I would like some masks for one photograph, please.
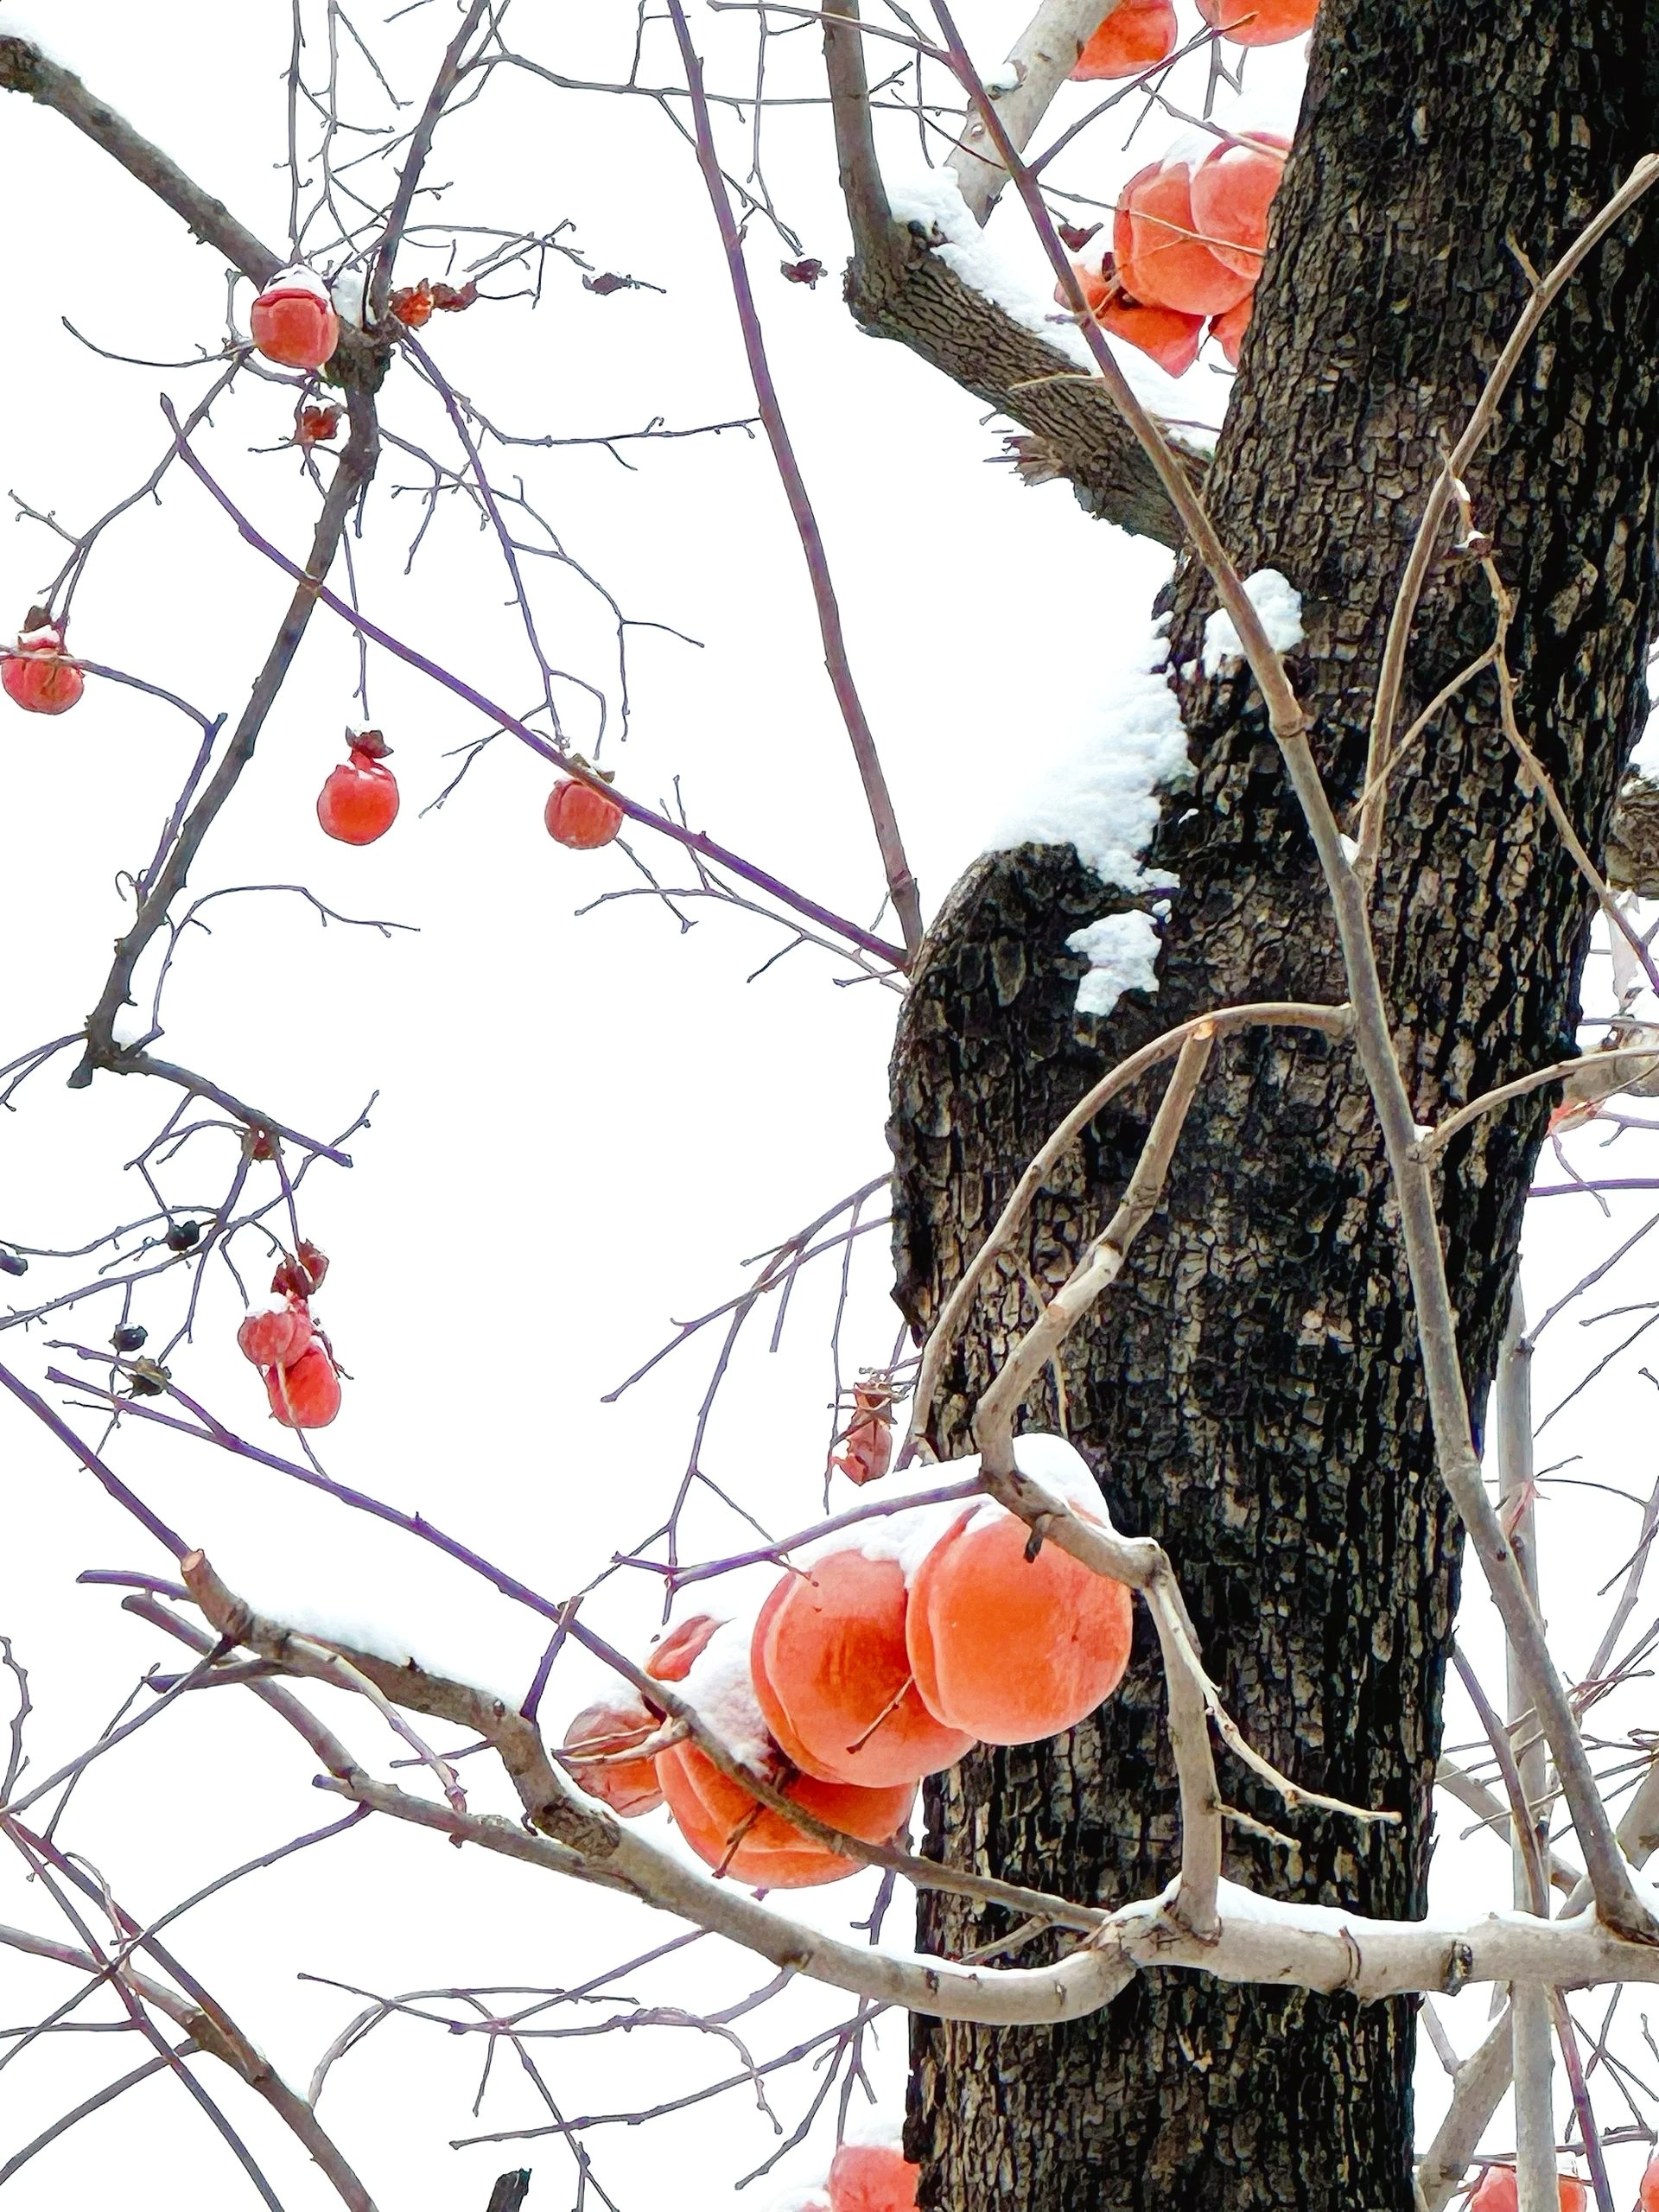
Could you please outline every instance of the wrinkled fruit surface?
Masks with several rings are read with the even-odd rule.
[[[238,1330],[238,1343],[245,1356],[257,1366],[290,1369],[304,1354],[313,1343],[313,1324],[304,1304],[290,1301],[276,1311],[250,1311]]]
[[[623,818],[623,810],[602,793],[572,779],[560,783],[550,796],[544,811],[545,827],[555,840],[575,849],[593,849],[608,843],[619,832]]]
[[[341,1399],[340,1379],[323,1345],[314,1342],[288,1370],[274,1366],[266,1372],[266,1386],[272,1414],[283,1427],[308,1429],[328,1426],[339,1413]]]
[[[578,1713],[567,1729],[563,1741],[564,1750],[592,1756],[620,1753],[647,1741],[661,1723],[639,1699],[619,1698],[598,1700]],[[622,1819],[641,1817],[664,1802],[653,1759],[649,1757],[607,1766],[581,1764],[573,1770],[578,1785],[584,1792],[602,1801]]]

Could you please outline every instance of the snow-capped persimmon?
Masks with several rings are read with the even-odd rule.
[[[659,1681],[677,1682],[684,1680],[695,1662],[717,1629],[724,1624],[718,1617],[702,1614],[690,1616],[666,1632],[652,1649],[643,1662],[644,1671]]]
[[[691,1850],[712,1869],[754,1886],[770,1889],[813,1886],[841,1880],[858,1872],[861,1862],[841,1855],[812,1840],[721,1772],[696,1745],[683,1742],[658,1754],[658,1779],[675,1822]],[[871,1789],[801,1776],[786,1785],[785,1795],[815,1818],[863,1841],[890,1842],[906,1821],[914,1796],[914,1785]]]
[[[266,1371],[265,1380],[271,1412],[281,1425],[299,1430],[327,1427],[336,1416],[342,1402],[340,1379],[327,1349],[315,1340],[289,1369],[273,1366]]]
[[[576,1715],[564,1734],[563,1749],[581,1756],[572,1771],[580,1789],[603,1802],[620,1818],[642,1817],[664,1802],[654,1760],[651,1756],[607,1764],[589,1763],[634,1749],[648,1741],[662,1724],[640,1699],[620,1696],[595,1701]]]
[[[1199,236],[1191,197],[1193,163],[1178,152],[1138,172],[1120,192],[1114,217],[1113,252],[1121,287],[1135,301],[1203,317],[1222,314],[1248,295],[1255,279],[1220,260]]]
[[[1468,2201],[1469,2212],[1518,2212],[1518,2185],[1516,2170],[1506,2166],[1491,2166]],[[1574,2177],[1565,2176],[1559,2177],[1559,2212],[1585,2212],[1588,2196],[1585,2184]],[[1647,2212],[1647,2200],[1644,2193],[1643,2202]]]
[[[593,849],[607,844],[617,836],[624,818],[622,809],[601,791],[575,779],[562,780],[549,797],[544,810],[544,823],[550,836],[572,849]]]
[[[1209,26],[1219,27],[1223,38],[1245,48],[1284,42],[1311,29],[1319,12],[1319,0],[1198,0],[1199,14]]]
[[[1070,1728],[1090,1713],[1118,1686],[1127,1665],[1132,1637],[1132,1600],[1127,1586],[1096,1574],[1051,1542],[1042,1543],[1034,1560],[1027,1557],[1031,1533],[1025,1522],[1001,1508],[970,1507],[932,1547],[912,1581],[906,1618],[907,1652],[917,1687],[926,1707],[941,1722],[995,1745],[1036,1741]]]
[[[1262,132],[1246,143],[1223,142],[1191,173],[1190,200],[1195,226],[1215,257],[1254,283],[1259,279],[1267,239],[1269,207],[1281,181],[1289,141]]]
[[[254,300],[249,326],[256,348],[268,359],[284,366],[309,371],[321,367],[333,354],[338,342],[340,324],[325,285],[308,270],[297,266],[281,272]]]
[[[757,1618],[749,1656],[754,1689],[767,1724],[785,1754],[804,1773],[822,1780],[877,1786],[911,1783],[956,1762],[971,1745],[972,1737],[942,1726],[924,1704],[912,1681],[906,1637],[906,1595],[903,1569],[895,1560],[868,1558],[857,1549],[844,1549],[821,1558],[804,1570],[783,1574]]]
[[[1243,337],[1252,318],[1254,298],[1253,293],[1224,314],[1214,319],[1210,327],[1210,336],[1219,344],[1229,364],[1236,369],[1238,365]]]
[[[836,2152],[827,2184],[831,2212],[914,2212],[920,2167],[906,2160],[899,2149],[884,2145],[843,2145]]]
[[[248,1359],[262,1368],[290,1368],[304,1355],[315,1339],[310,1313],[302,1301],[274,1295],[265,1305],[250,1307],[238,1331],[238,1344]]]
[[[329,837],[359,847],[375,841],[391,828],[399,810],[400,797],[395,777],[384,763],[390,749],[378,732],[367,729],[348,735],[349,758],[326,778],[315,806],[319,823]]]
[[[1090,81],[1130,78],[1169,59],[1178,43],[1179,28],[1172,0],[1124,0],[1090,37],[1071,73],[1073,80]]]
[[[44,609],[32,607],[12,652],[0,665],[0,683],[14,702],[27,712],[55,715],[66,712],[80,699],[85,686],[81,669],[64,653],[62,632],[48,617]]]

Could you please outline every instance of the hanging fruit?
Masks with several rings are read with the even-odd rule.
[[[1221,37],[1243,48],[1281,43],[1311,29],[1318,15],[1319,0],[1198,0],[1199,14],[1208,25],[1219,26]]]
[[[1071,74],[1073,80],[1090,81],[1130,78],[1169,59],[1179,41],[1179,29],[1172,0],[1122,0],[1122,3],[1098,26],[1084,48]]]
[[[354,734],[348,732],[349,758],[327,777],[315,804],[319,823],[328,836],[357,847],[376,841],[390,829],[397,817],[401,801],[395,777],[384,763],[391,750],[378,730],[365,729]]]
[[[340,333],[339,319],[325,284],[308,270],[298,265],[283,271],[255,298],[249,323],[254,345],[264,356],[282,365],[308,371],[321,367],[334,353]]]
[[[1260,133],[1247,142],[1221,142],[1191,173],[1190,201],[1194,225],[1211,254],[1255,285],[1260,276],[1267,241],[1269,209],[1282,177],[1290,142],[1276,134]]]
[[[625,1819],[641,1817],[664,1802],[653,1758],[620,1759],[615,1764],[591,1763],[638,1748],[658,1732],[662,1721],[638,1698],[620,1696],[598,1700],[575,1715],[563,1738],[564,1751],[580,1755],[573,1773],[579,1787]]]
[[[263,1368],[290,1369],[310,1347],[314,1336],[312,1319],[303,1300],[274,1295],[264,1306],[250,1307],[238,1331],[238,1344],[248,1360]]]
[[[293,1429],[311,1429],[327,1426],[336,1416],[342,1402],[340,1379],[329,1354],[321,1343],[314,1341],[290,1367],[272,1366],[266,1371],[265,1379],[271,1412],[279,1423]]]
[[[715,1872],[764,1889],[807,1887],[838,1881],[860,1871],[861,1861],[842,1856],[804,1834],[729,1777],[696,1745],[687,1742],[662,1751],[657,1758],[658,1779],[675,1822],[692,1851]],[[868,1843],[889,1843],[907,1821],[914,1796],[914,1785],[869,1789],[801,1776],[785,1784],[784,1795],[817,1820]]]
[[[901,2150],[885,2145],[842,2145],[836,2152],[827,2184],[831,2212],[914,2212],[920,2168],[904,2158]]]
[[[1119,194],[1113,225],[1113,251],[1117,276],[1124,290],[1135,301],[1202,316],[1223,314],[1249,295],[1255,278],[1223,261],[1199,236],[1191,196],[1194,162],[1187,153],[1177,150],[1137,173]]]
[[[923,1702],[912,1678],[906,1637],[907,1602],[903,1568],[895,1558],[869,1558],[858,1549],[842,1549],[782,1575],[761,1609],[752,1636],[751,1662],[754,1689],[767,1724],[785,1753],[803,1772],[818,1779],[875,1787],[910,1783],[953,1764],[972,1745],[972,1736],[941,1725]]]
[[[65,655],[62,633],[42,607],[31,607],[13,650],[0,667],[0,681],[7,695],[24,711],[54,715],[66,712],[81,698],[85,680],[80,668]]]
[[[544,810],[544,823],[550,836],[572,849],[594,849],[610,842],[618,834],[624,817],[622,809],[599,790],[574,779],[561,781],[550,796]]]
[[[907,1655],[921,1700],[939,1722],[989,1743],[1007,1745],[1042,1739],[1077,1725],[1116,1689],[1127,1667],[1132,1633],[1132,1600],[1127,1586],[1094,1573],[1048,1541],[1030,1558],[1031,1532],[1024,1521],[995,1504],[969,1507],[929,1551],[912,1582],[906,1616]]]

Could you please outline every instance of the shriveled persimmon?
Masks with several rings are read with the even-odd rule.
[[[644,1671],[657,1680],[670,1682],[683,1681],[717,1629],[724,1624],[718,1617],[704,1614],[691,1615],[668,1630],[654,1646],[643,1662]]]
[[[274,1295],[265,1305],[250,1307],[238,1331],[238,1344],[248,1359],[262,1368],[290,1368],[302,1357],[315,1338],[310,1314],[302,1300]]]
[[[894,1559],[870,1559],[856,1549],[844,1549],[780,1578],[758,1616],[751,1647],[753,1683],[767,1724],[784,1751],[804,1773],[824,1780],[874,1787],[913,1782],[955,1762],[971,1746],[972,1736],[942,1726],[923,1702],[912,1675],[906,1636],[906,1595],[903,1569]]]
[[[299,1430],[326,1427],[336,1417],[341,1404],[340,1380],[327,1350],[320,1342],[313,1342],[290,1367],[271,1366],[264,1376],[271,1412],[281,1425]]]
[[[859,1872],[860,1863],[815,1841],[721,1771],[698,1745],[684,1742],[657,1755],[658,1781],[677,1825],[695,1854],[716,1871],[760,1888],[791,1888],[830,1884]],[[785,1794],[810,1815],[862,1840],[877,1843],[890,1841],[906,1821],[914,1796],[914,1785],[868,1789],[802,1776],[786,1784]]]
[[[573,1771],[580,1789],[601,1800],[621,1818],[639,1818],[664,1802],[653,1758],[619,1759],[616,1764],[599,1764],[645,1744],[659,1730],[662,1722],[639,1697],[619,1696],[596,1700],[576,1715],[565,1732],[563,1749],[578,1756]]]
[[[66,712],[80,700],[85,685],[81,668],[65,653],[62,632],[41,608],[31,608],[14,648],[0,665],[0,685],[15,703],[28,712],[54,715]]]
[[[1070,75],[1076,81],[1114,80],[1134,76],[1169,59],[1179,41],[1178,22],[1171,0],[1125,0],[1090,35]]]
[[[842,2145],[836,2152],[829,2174],[828,2190],[831,2212],[914,2212],[920,2168],[906,2159],[899,2149],[885,2145]]]
[[[1198,0],[1198,12],[1207,24],[1219,28],[1223,38],[1245,48],[1284,42],[1311,29],[1319,12],[1319,0]]]
[[[1190,200],[1195,226],[1214,257],[1254,283],[1259,279],[1267,241],[1269,207],[1281,181],[1289,141],[1262,132],[1246,143],[1223,143],[1192,171]]]
[[[622,809],[601,791],[573,778],[560,782],[548,798],[544,810],[544,823],[549,833],[556,842],[574,849],[595,849],[615,839],[624,818]]]
[[[1203,317],[1222,314],[1248,295],[1255,279],[1223,262],[1201,237],[1191,197],[1193,164],[1179,153],[1139,171],[1120,192],[1114,217],[1113,251],[1121,287],[1135,301]]]
[[[907,1655],[921,1699],[939,1721],[994,1744],[1038,1740],[1073,1726],[1116,1688],[1127,1665],[1132,1637],[1132,1600],[1127,1586],[1095,1573],[1049,1541],[1028,1558],[1031,1534],[1026,1523],[1003,1509],[969,1508],[931,1548],[912,1582],[906,1619]]]

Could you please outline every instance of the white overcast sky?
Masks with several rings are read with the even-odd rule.
[[[167,1050],[311,1131],[334,1133],[378,1094],[351,1173],[318,1169],[303,1221],[334,1262],[320,1310],[354,1380],[321,1452],[338,1477],[431,1517],[558,1595],[653,1527],[681,1474],[714,1341],[702,1338],[615,1408],[599,1399],[684,1319],[731,1294],[753,1255],[885,1166],[886,1065],[896,1000],[810,949],[745,982],[785,939],[774,927],[702,905],[689,936],[651,899],[575,908],[639,882],[620,854],[569,855],[543,834],[544,766],[502,741],[439,815],[419,817],[479,727],[463,705],[377,654],[370,690],[405,798],[394,833],[360,852],[321,839],[312,804],[356,709],[349,637],[322,613],[192,887],[303,883],[341,912],[417,925],[416,937],[328,928],[293,896],[225,899],[181,950],[167,1003]],[[780,212],[831,272],[815,291],[779,279],[780,242],[757,221],[749,255],[786,411],[824,527],[857,671],[930,910],[1030,776],[1088,733],[1144,626],[1168,556],[993,467],[1002,425],[903,351],[860,338],[837,296],[846,242],[823,113],[797,107],[768,123],[766,174]],[[874,918],[881,877],[766,447],[732,434],[630,448],[632,474],[594,448],[525,456],[526,480],[569,551],[649,627],[631,632],[632,730],[602,756],[644,800],[682,788],[690,819],[846,914]],[[708,208],[685,145],[652,103],[563,93],[505,74],[438,140],[446,219],[569,230],[588,263],[658,286],[597,298],[554,260],[543,300],[433,322],[425,342],[493,422],[558,437],[741,417],[753,404]],[[0,107],[0,202],[11,210],[3,486],[78,529],[141,480],[165,448],[158,393],[190,404],[209,372],[116,365],[77,340],[166,364],[221,343],[226,292],[219,258],[59,118],[14,98]],[[383,1993],[492,1983],[566,1986],[664,1938],[668,1923],[405,1831],[376,1827],[234,1888],[178,1924],[176,1949],[300,2082],[357,2003],[299,1973]],[[178,715],[96,683],[72,716],[0,726],[6,974],[0,1062],[85,1018],[123,919],[115,877],[146,859],[194,742]],[[245,1464],[139,1430],[117,1446],[120,1470],[251,1599],[296,1618],[364,1628],[521,1695],[543,1632],[429,1552]],[[78,0],[17,11],[0,1],[0,29],[38,30],[100,93],[280,247],[285,7]],[[88,1772],[63,1832],[147,1917],[222,1869],[331,1816],[297,1743],[232,1694],[200,1700]],[[33,1672],[35,1771],[76,1751],[168,1646],[74,1577],[84,1567],[165,1565],[48,1436],[5,1410],[0,1624]],[[76,602],[75,646],[234,716],[285,603],[285,584],[177,473],[162,500],[116,524]],[[496,2171],[531,2162],[537,2209],[572,2199],[575,2169],[556,2142],[449,2151],[450,2138],[542,2116],[504,2056],[480,2122],[468,2115],[479,2054],[431,2026],[394,2023],[341,2063],[320,2107],[384,2207],[481,2209]],[[489,540],[443,511],[405,579],[423,469],[389,453],[359,557],[365,601],[386,626],[510,702],[530,703],[532,672]],[[66,1091],[67,1060],[29,1084],[0,1128],[0,1238],[66,1247],[146,1209],[123,1169],[174,1103],[134,1083]],[[761,1316],[712,1424],[704,1465],[776,1530],[812,1516],[828,1430],[833,1265],[802,1284],[776,1357]],[[10,2186],[19,2212],[115,2187],[137,2209],[240,2189],[220,2143],[159,2079],[39,2158]],[[775,2140],[747,2089],[662,2126],[592,2136],[596,2177],[622,2206],[714,2208]],[[665,2030],[542,2046],[567,2114],[638,2107],[732,2070],[730,2045]],[[203,448],[268,535],[299,550],[315,502],[288,454],[289,396],[250,381]],[[1541,1460],[1646,1494],[1653,1401],[1639,1343],[1545,1437]],[[1570,1669],[1594,1646],[1590,1596],[1630,1548],[1634,1509],[1577,1488],[1548,1492],[1545,1567]],[[0,2072],[0,2157],[137,2056],[130,2037],[60,2036]],[[512,29],[566,76],[609,79],[626,70],[634,12],[620,0],[546,12],[520,3]],[[216,1270],[179,1377],[226,1419],[267,1440],[259,1379],[234,1351],[234,1291]],[[1567,1199],[1529,1230],[1534,1310],[1636,1222]],[[607,627],[591,596],[545,573],[535,584],[553,658],[615,691]],[[713,1943],[625,1985],[647,2002],[713,2009],[767,1976]],[[894,1332],[881,1230],[861,1241],[843,1351],[848,1371],[886,1359]],[[334,2200],[251,2098],[214,2082],[294,2212]],[[422,98],[453,13],[442,4],[372,33],[399,93]],[[0,620],[16,620],[60,557],[41,526],[0,531]],[[1177,130],[1159,118],[1100,140],[1071,178],[1103,198]],[[1624,1330],[1567,1320],[1540,1351],[1543,1408]],[[0,1951],[0,2027],[23,2024],[67,1993],[66,1976]],[[795,1991],[742,2030],[760,2059],[849,2008]],[[104,1299],[0,1350],[38,1382],[51,1336],[101,1344],[114,1316]],[[746,83],[753,21],[695,11],[715,84]],[[642,1644],[657,1618],[645,1579],[610,1585],[594,1616],[617,1642]],[[1508,1883],[1502,1853],[1436,1860],[1448,1905]],[[960,11],[982,61],[1000,60],[1024,10],[983,0]],[[1294,115],[1299,48],[1256,69],[1256,119]],[[435,410],[393,370],[385,419],[417,439],[437,435]],[[815,90],[811,34],[773,47],[774,85]],[[745,2202],[823,2175],[828,2126]],[[55,1933],[49,1902],[6,1873],[0,1916]],[[226,1174],[222,1137],[170,1193],[206,1207]],[[904,2033],[888,2021],[875,2070],[890,2113],[901,2095]],[[1597,1312],[1643,1296],[1639,1255],[1586,1304]],[[547,1705],[562,1719],[598,1679],[574,1657]],[[690,1523],[695,1548],[727,1549],[738,1524],[710,1508]],[[1488,1605],[1475,1597],[1464,1635],[1494,1680]],[[804,1901],[833,1922],[868,1902],[863,1883]],[[799,2074],[776,2084],[777,2112],[792,2128],[810,2091]],[[643,77],[673,81],[671,41],[653,24]],[[640,856],[670,883],[688,880],[671,849],[641,836]],[[1465,2046],[1485,2023],[1480,1993],[1450,2014]],[[137,1313],[162,1336],[177,1319],[171,1289]],[[369,1719],[340,1713],[365,1757],[388,1755]],[[1213,414],[1224,387],[1204,365],[1187,381]],[[1035,268],[1011,215],[995,234]],[[400,279],[442,267],[407,249]]]

